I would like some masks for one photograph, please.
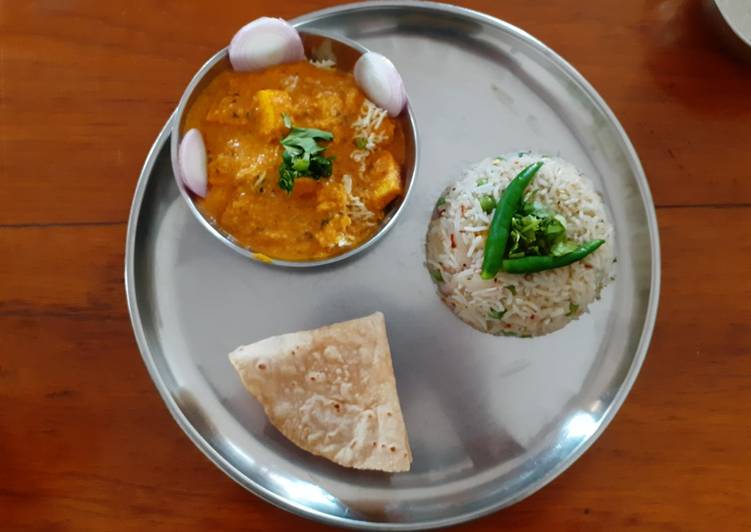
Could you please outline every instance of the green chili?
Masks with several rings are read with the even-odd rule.
[[[512,218],[518,209],[522,199],[524,190],[534,176],[542,166],[544,162],[537,162],[526,167],[514,178],[504,190],[496,206],[486,242],[481,275],[482,279],[492,279],[501,268],[508,240]]]
[[[515,259],[507,259],[502,261],[502,270],[509,273],[515,273],[520,274],[529,273],[533,273],[565,266],[582,259],[592,253],[604,243],[604,240],[593,240],[577,247],[574,251],[562,256],[531,256]]]

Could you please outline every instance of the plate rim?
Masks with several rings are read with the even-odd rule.
[[[374,522],[328,514],[278,494],[247,477],[216,450],[190,422],[175,401],[154,362],[143,327],[135,285],[135,243],[142,203],[157,157],[167,142],[175,116],[173,111],[150,148],[140,173],[133,196],[128,219],[124,263],[124,286],[130,321],[141,357],[153,382],[174,420],[182,430],[210,461],[241,486],[268,503],[297,515],[330,525],[369,530],[422,530],[455,525],[477,519],[519,502],[546,486],[565,471],[589,449],[609,425],[623,404],[635,382],[647,353],[654,330],[659,303],[661,276],[660,238],[655,207],[649,185],[638,155],[622,125],[605,101],[588,81],[573,66],[540,40],[523,30],[491,15],[459,6],[428,1],[396,0],[385,0],[377,2],[355,2],[318,10],[289,20],[293,26],[308,24],[332,15],[339,15],[358,10],[363,11],[402,7],[429,12],[438,11],[459,17],[477,20],[488,25],[497,27],[528,42],[564,70],[593,99],[594,103],[608,118],[622,141],[631,166],[635,174],[649,231],[651,264],[649,293],[642,331],[631,365],[595,431],[568,456],[534,483],[510,497],[470,512],[428,521],[406,523]]]

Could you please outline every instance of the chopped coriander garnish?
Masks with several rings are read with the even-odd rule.
[[[290,117],[286,114],[282,114],[284,125],[291,130],[281,141],[284,151],[282,155],[282,162],[279,168],[279,179],[278,183],[281,189],[291,193],[294,187],[294,181],[299,177],[310,177],[317,180],[323,177],[328,177],[332,174],[333,157],[326,157],[323,153],[327,147],[319,145],[318,141],[330,141],[334,138],[332,133],[318,129],[294,127]]]
[[[498,320],[501,320],[506,312],[507,312],[506,309],[499,311],[491,308],[488,314],[490,318]]]
[[[440,270],[436,269],[437,270],[430,270],[430,275],[434,282],[439,283],[443,283],[444,279]]]
[[[488,178],[481,178],[476,181],[476,185],[479,186],[480,186],[484,185],[488,183]]]
[[[436,202],[436,208],[443,206],[446,202],[446,200],[445,196],[440,196]]]
[[[574,315],[578,310],[580,306],[570,301],[569,305],[569,309],[567,313],[566,314],[567,317]]]
[[[532,201],[533,194],[530,194],[519,210],[512,218],[507,257],[512,259],[530,256],[563,256],[573,251],[577,247],[575,243],[566,238],[566,220],[560,215],[555,213]]]
[[[513,337],[519,337],[519,334],[518,334],[514,332],[507,331],[503,331],[500,333],[504,336]]]
[[[577,245],[571,241],[567,240],[565,240],[555,243],[551,249],[551,255],[556,256],[562,256],[567,254],[573,251],[577,248]]]

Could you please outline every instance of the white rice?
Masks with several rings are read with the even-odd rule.
[[[607,217],[603,202],[590,180],[585,177],[571,164],[562,159],[527,152],[486,159],[466,169],[461,180],[444,192],[429,227],[427,237],[427,266],[436,281],[441,298],[459,318],[479,330],[497,335],[532,336],[546,334],[559,329],[586,311],[589,304],[598,298],[603,287],[612,279],[614,259],[614,231]],[[480,207],[479,198],[486,193],[498,198],[507,185],[525,166],[541,160],[545,163],[526,189],[525,196],[534,193],[534,201],[563,216],[566,222],[567,237],[577,243],[603,238],[606,242],[592,254],[568,266],[532,274],[512,274],[500,272],[491,280],[484,280],[480,277],[485,241],[492,214],[486,214]],[[493,318],[490,313],[502,313],[500,319]]]

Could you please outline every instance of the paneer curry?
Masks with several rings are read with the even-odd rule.
[[[241,245],[268,257],[289,260],[313,260],[335,256],[355,247],[375,233],[389,205],[403,194],[402,167],[405,155],[405,139],[401,124],[365,98],[351,74],[337,70],[329,65],[298,62],[249,73],[228,71],[219,74],[197,97],[187,114],[185,129],[196,128],[202,133],[206,145],[208,172],[208,194],[198,204],[203,213]]]

